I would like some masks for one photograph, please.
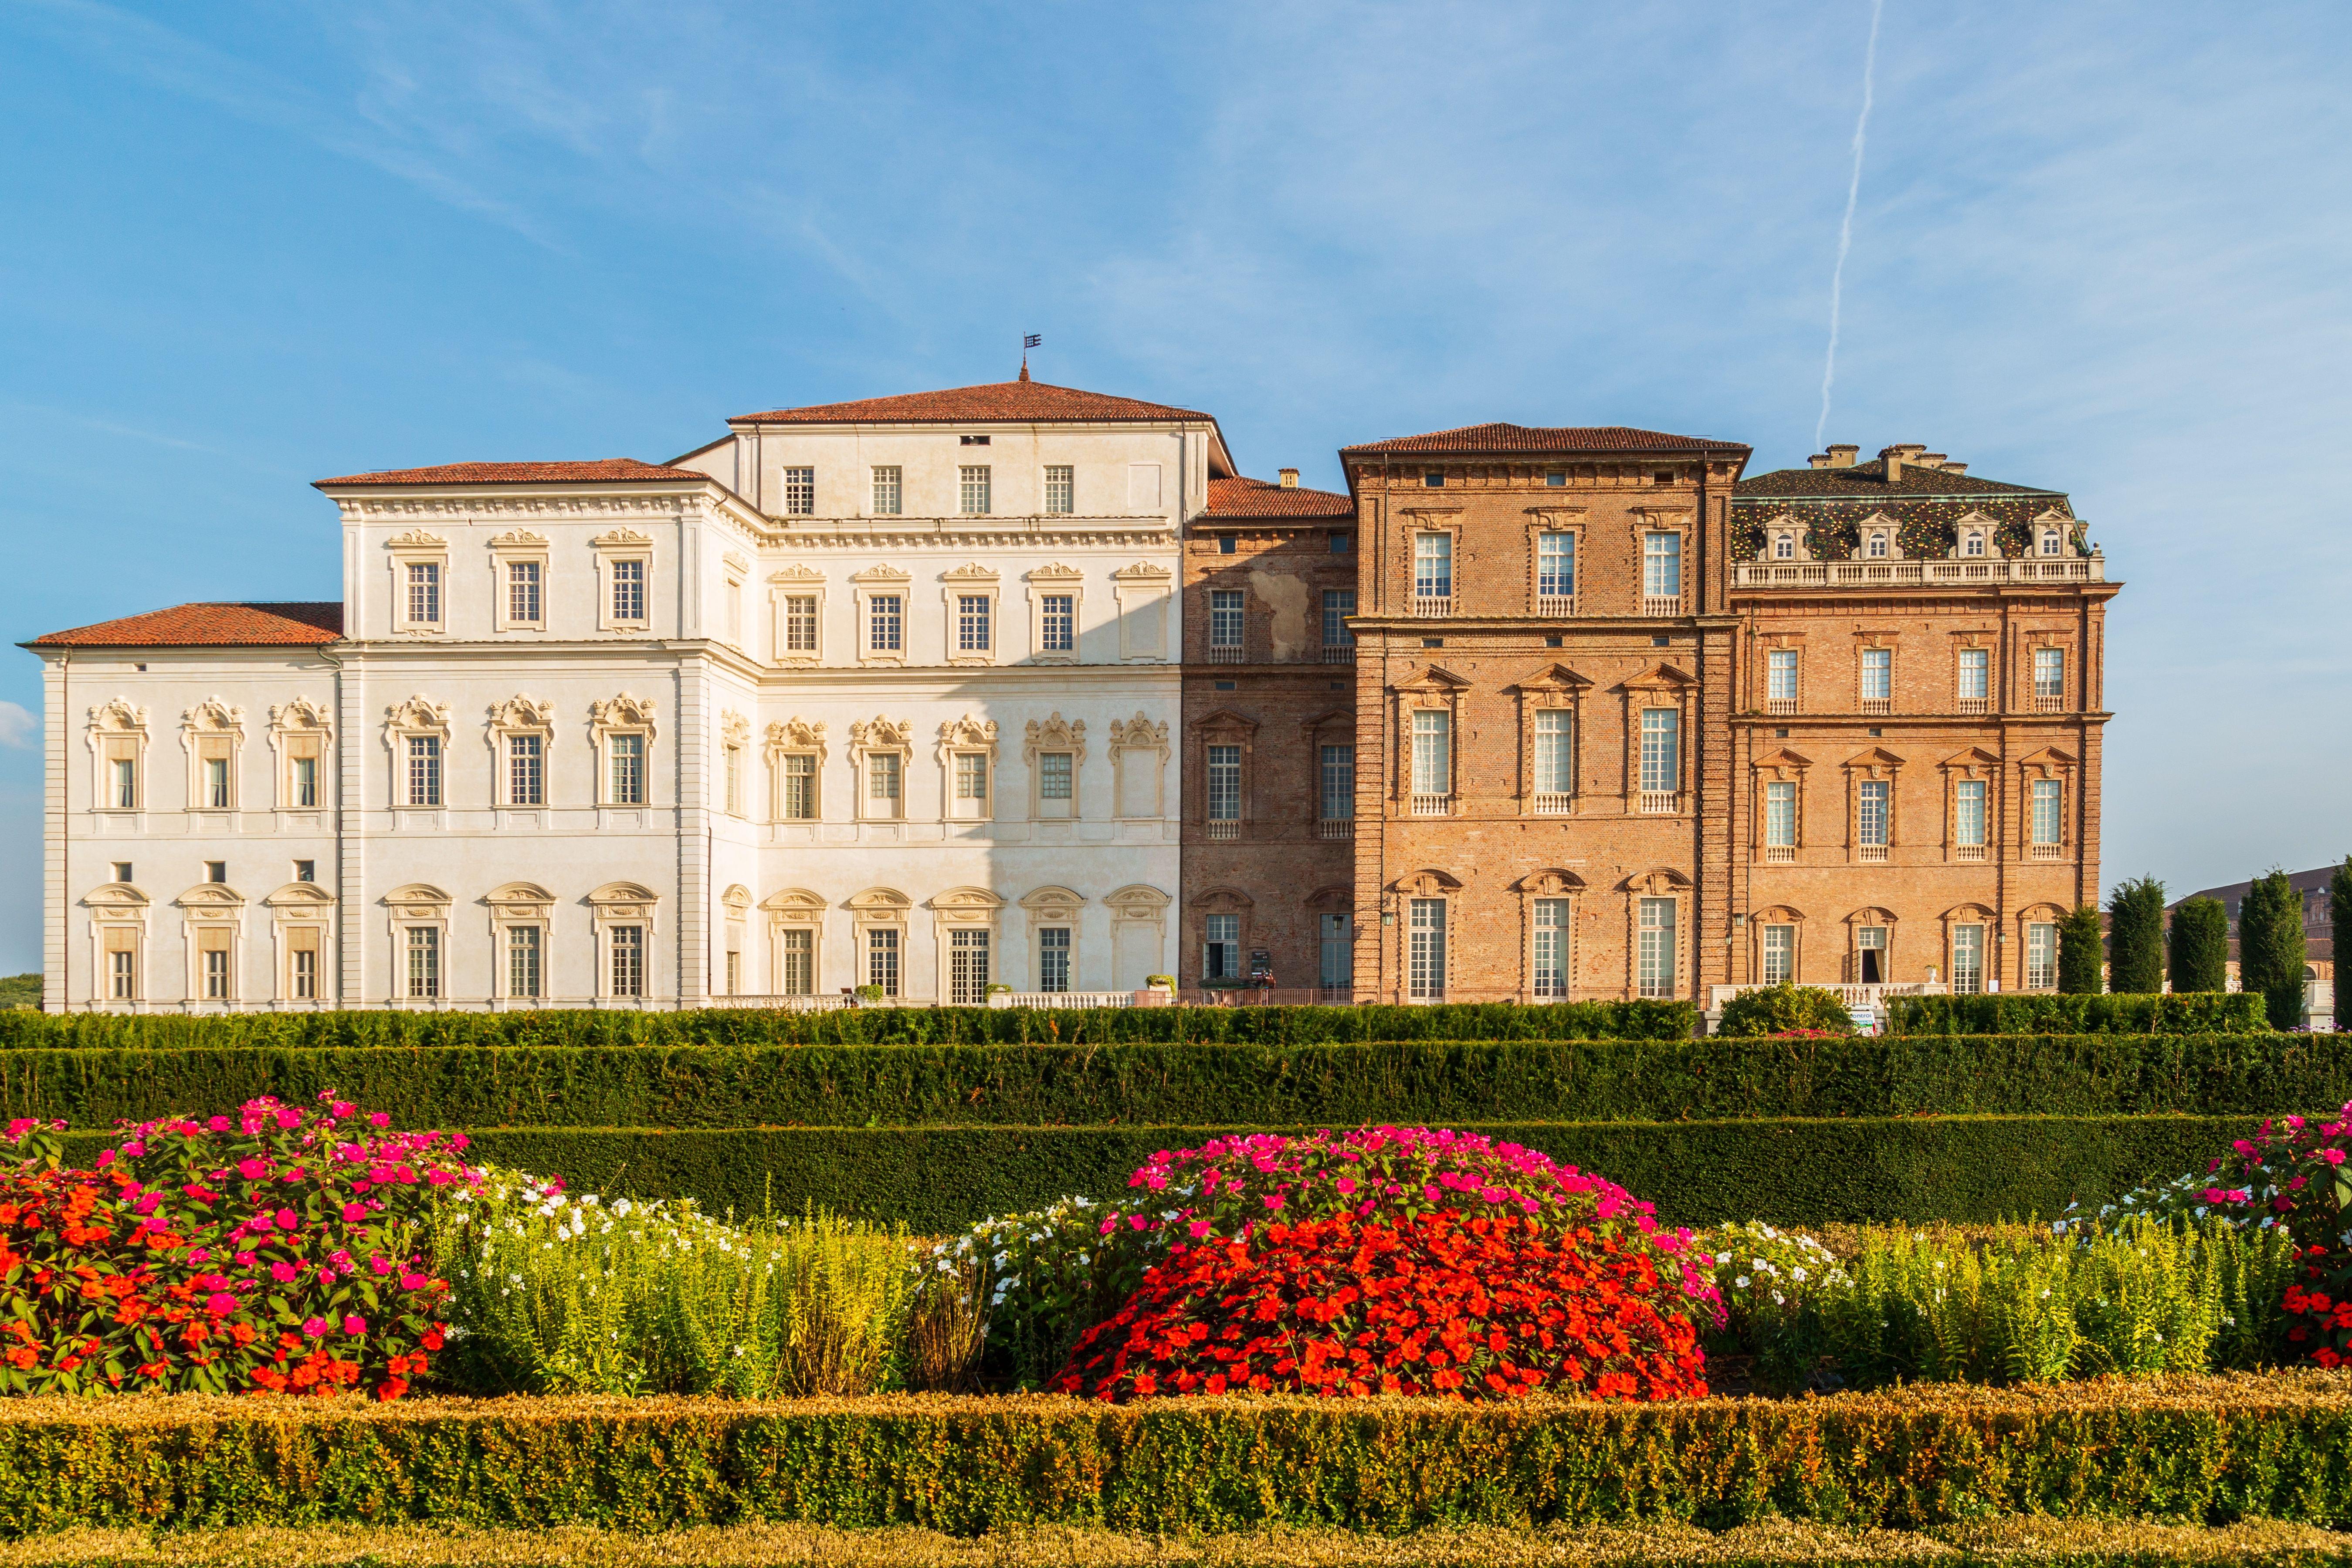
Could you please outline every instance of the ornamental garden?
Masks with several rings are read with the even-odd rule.
[[[0,1524],[27,1562],[179,1560],[346,1562],[1252,1562],[2347,1561],[2352,1489],[2352,1058],[2335,1036],[2273,1031],[2260,994],[1916,998],[1858,1037],[1832,996],[1748,994],[1702,1038],[1686,1002],[1481,1006],[137,1016],[1,1014],[0,1384]]]

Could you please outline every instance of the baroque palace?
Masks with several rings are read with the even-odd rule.
[[[1832,447],[1806,468],[1745,477],[1746,446],[1621,427],[1475,426],[1344,447],[1346,495],[1241,477],[1212,416],[1031,382],[739,416],[719,440],[668,462],[468,463],[319,480],[343,521],[342,595],[323,604],[192,604],[36,638],[47,690],[46,1005],[53,1010],[678,1005],[733,997],[803,1004],[866,986],[898,1000],[983,1003],[992,984],[1022,994],[1129,993],[1155,975],[1347,1001],[1698,997],[1768,981],[1984,990],[2052,987],[2059,916],[2096,893],[2104,562],[2061,492],[1983,479],[1921,447]]]

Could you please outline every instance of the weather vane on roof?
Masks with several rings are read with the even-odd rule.
[[[1024,335],[1024,350],[1021,367],[1020,379],[1025,381],[1030,379],[1027,363],[1027,352],[1042,345],[1042,334],[1031,333]]]

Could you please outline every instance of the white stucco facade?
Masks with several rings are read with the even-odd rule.
[[[1168,419],[751,424],[672,465],[492,465],[321,482],[344,531],[341,636],[306,646],[234,646],[100,627],[30,644],[47,667],[47,1006],[187,1011],[347,1006],[667,1005],[733,996],[826,995],[875,982],[907,1001],[982,999],[987,985],[1130,990],[1173,967],[1181,805],[1178,539],[1224,459],[1213,424],[1170,409]],[[883,468],[898,510],[877,509]]]

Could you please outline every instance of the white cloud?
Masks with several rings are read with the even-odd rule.
[[[39,719],[25,707],[13,701],[0,700],[0,747],[29,751],[34,746],[39,729]]]

